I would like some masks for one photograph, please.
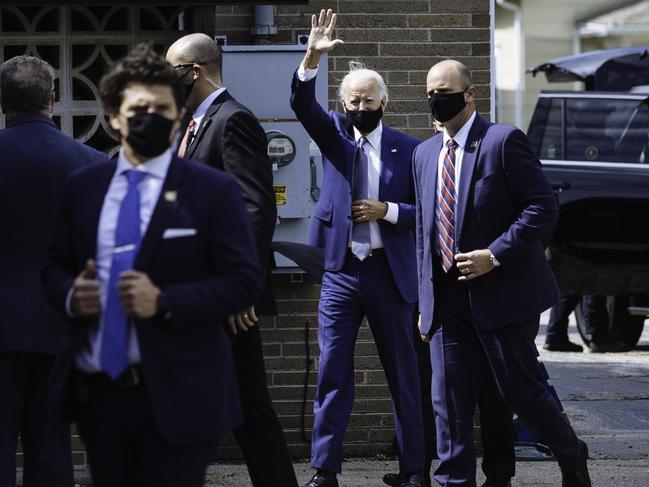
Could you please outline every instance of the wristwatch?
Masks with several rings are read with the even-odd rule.
[[[163,319],[170,319],[171,315],[169,308],[168,300],[166,294],[161,290],[157,298],[156,305],[157,309],[156,316]]]
[[[496,259],[494,255],[490,251],[489,261],[490,259],[490,264],[495,268],[500,266],[500,262]]]

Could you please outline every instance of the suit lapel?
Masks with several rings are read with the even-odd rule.
[[[102,164],[101,170],[98,170],[95,180],[87,194],[81,206],[82,216],[80,222],[86,222],[90,227],[80,232],[80,254],[86,258],[96,258],[97,246],[97,238],[99,223],[101,212],[107,192],[116,169],[117,164],[116,159],[110,161]]]
[[[384,125],[381,140],[381,171],[379,183],[379,200],[385,200],[390,198],[389,189],[389,184],[394,174],[396,168],[395,165],[399,156],[396,145],[396,138],[393,131],[388,127]]]
[[[186,158],[191,159],[197,148],[207,129],[211,124],[213,118],[225,102],[233,98],[231,96],[227,91],[225,91],[219,95],[209,107],[198,128],[196,134],[187,148],[185,156]]]
[[[455,244],[458,246],[460,241],[465,214],[470,193],[471,185],[482,139],[485,124],[479,114],[476,113],[476,117],[468,135],[462,160],[460,179],[458,187],[458,198],[455,230],[456,236]]]
[[[141,246],[136,259],[135,268],[141,270],[146,269],[155,250],[162,237],[164,231],[175,218],[174,218],[178,210],[177,196],[186,178],[184,163],[176,157],[173,157],[161,192],[146,232],[142,240]]]
[[[426,219],[427,233],[433,240],[435,237],[435,230],[433,227],[435,223],[435,214],[436,210],[435,206],[437,202],[437,186],[438,168],[440,153],[442,149],[443,136],[439,135],[431,140],[431,147],[428,156],[431,159],[425,163],[425,169],[423,173],[424,180],[422,186],[424,194],[420,196],[423,208],[431,208],[432,212]]]

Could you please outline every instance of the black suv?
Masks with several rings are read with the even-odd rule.
[[[606,295],[612,339],[634,346],[639,340],[649,309],[649,89],[643,93],[641,89],[623,92],[601,91],[579,91],[541,92],[528,131],[530,142],[543,164],[544,169],[558,196],[560,204],[560,220],[549,246],[549,251],[562,294]],[[579,330],[587,344],[589,337],[584,333],[581,306],[576,311]]]

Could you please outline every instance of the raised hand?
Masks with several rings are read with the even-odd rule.
[[[320,57],[323,53],[328,52],[341,45],[343,45],[343,41],[339,39],[333,39],[333,33],[336,23],[336,14],[330,9],[326,11],[322,9],[318,17],[312,14],[311,23],[311,30],[308,41],[306,54],[303,63],[305,68],[312,69],[317,67]]]

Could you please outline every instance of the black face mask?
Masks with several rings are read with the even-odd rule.
[[[183,103],[184,105],[191,94],[196,80],[192,78],[192,82],[190,84],[186,84],[185,85],[184,80],[187,75],[193,71],[191,69],[181,77],[181,84],[183,92]]]
[[[351,124],[359,130],[362,134],[366,134],[374,130],[378,125],[383,115],[382,107],[380,106],[377,110],[373,111],[363,110],[347,110],[346,115]]]
[[[146,157],[155,157],[161,154],[170,147],[170,135],[175,121],[154,113],[141,113],[128,118],[128,133],[126,140],[135,152],[140,155]]]
[[[466,90],[454,93],[433,93],[428,99],[432,115],[437,121],[444,123],[452,119],[460,113],[467,104],[464,98],[464,94]]]

